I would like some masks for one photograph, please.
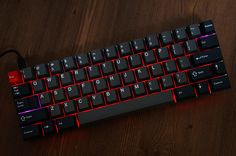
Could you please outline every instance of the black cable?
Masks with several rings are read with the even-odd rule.
[[[7,54],[11,53],[15,53],[17,56],[17,64],[19,69],[22,69],[26,67],[26,62],[24,58],[22,56],[18,50],[11,48],[10,48],[3,50],[0,54],[0,58]]]

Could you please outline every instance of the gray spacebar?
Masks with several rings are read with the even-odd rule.
[[[81,125],[84,124],[99,120],[107,118],[121,114],[137,110],[149,107],[154,106],[161,104],[172,102],[174,101],[172,95],[171,91],[167,91],[165,92],[161,92],[156,94],[148,95],[148,96],[128,101],[123,102],[105,107],[98,109],[93,110],[86,112],[82,112],[78,114],[78,119]]]

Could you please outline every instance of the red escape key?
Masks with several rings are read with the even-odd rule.
[[[21,72],[19,71],[13,71],[8,73],[8,78],[11,85],[15,85],[23,82]]]

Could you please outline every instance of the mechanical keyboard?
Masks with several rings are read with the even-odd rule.
[[[57,133],[66,129],[79,127],[88,123],[125,113],[163,104],[172,103],[176,103],[184,99],[197,97],[217,91],[230,88],[230,84],[219,45],[213,22],[209,20],[198,24],[194,24],[184,27],[180,27],[173,30],[147,36],[148,37],[133,40],[104,48],[90,51],[89,53],[82,53],[75,56],[71,56],[58,60],[54,60],[47,63],[36,65],[33,67],[27,67],[21,70],[9,72],[8,76],[12,91],[20,126],[22,130],[24,139],[27,139],[39,136],[46,136],[53,133]]]

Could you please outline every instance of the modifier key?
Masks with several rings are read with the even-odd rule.
[[[203,67],[202,67],[190,70],[189,72],[190,80],[193,81],[198,81],[204,79],[211,78],[213,76],[213,72],[211,67],[209,66],[205,66]]]
[[[230,88],[230,84],[229,80],[227,76],[222,76],[224,77],[220,77],[218,78],[212,79],[209,81],[212,91],[214,92],[216,91],[225,89]]]
[[[64,129],[76,127],[76,123],[75,118],[74,116],[70,116],[56,120],[56,123],[58,130],[64,130]]]
[[[22,128],[23,136],[24,139],[27,139],[39,136],[40,135],[41,135],[40,125],[29,125],[31,126],[27,126]]]
[[[47,108],[44,108],[40,109],[32,111],[25,113],[19,114],[19,116],[20,124],[23,125],[31,124],[36,122],[43,121],[48,119],[48,115]]]
[[[194,91],[194,87],[190,85],[189,86],[185,86],[180,88],[175,89],[175,92],[174,90],[177,99],[178,101],[181,100],[189,98],[194,97],[196,96]]]

